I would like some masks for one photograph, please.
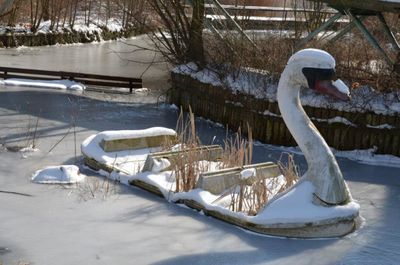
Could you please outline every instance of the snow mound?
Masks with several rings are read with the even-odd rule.
[[[59,80],[37,80],[25,79],[11,78],[3,81],[2,84],[10,86],[23,86],[32,87],[47,88],[51,88],[69,90],[82,91],[86,89],[86,87],[81,83],[65,79]]]
[[[32,177],[32,181],[36,183],[49,184],[71,184],[81,182],[85,179],[86,176],[80,173],[78,167],[74,165],[64,165],[60,166],[55,166],[47,167],[41,170],[35,172]]]
[[[255,177],[256,175],[256,169],[254,168],[248,168],[250,169],[245,169],[240,172],[240,179],[242,180],[246,180],[252,177]]]
[[[158,173],[162,171],[171,166],[171,164],[169,160],[164,158],[159,158],[161,159],[154,159],[153,162],[154,164],[151,170],[151,172],[156,173]]]

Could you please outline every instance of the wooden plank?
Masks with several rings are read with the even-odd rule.
[[[143,181],[135,179],[132,180],[128,183],[133,186],[136,186],[143,189],[160,197],[164,198],[164,194],[159,190],[159,188],[153,185],[147,183]]]
[[[281,174],[278,166],[271,162],[265,162],[267,163],[262,163],[250,165],[246,165],[242,167],[236,167],[224,169],[216,171],[201,173],[197,182],[196,187],[210,192],[217,195],[222,193],[232,187],[241,183],[247,185],[251,185],[257,181],[268,178],[273,178],[277,177]],[[256,176],[248,178],[244,181],[240,181],[240,172],[245,169],[249,169],[253,167],[256,171]]]
[[[190,163],[184,160],[190,160],[188,156],[196,158],[199,162],[201,160],[214,161],[218,161],[222,158],[222,154],[223,150],[221,146],[217,145],[211,145],[209,146],[200,146],[196,148],[190,148],[181,150],[173,151],[168,151],[152,153],[148,155],[142,170],[142,172],[148,171],[152,170],[154,164],[154,160],[163,158],[164,159],[168,159],[170,163],[170,167],[163,169],[168,170],[175,166],[179,160],[179,163]]]
[[[106,152],[112,152],[128,150],[133,150],[147,148],[160,147],[164,144],[168,142],[176,142],[177,138],[175,135],[159,135],[157,136],[146,137],[134,138],[121,139],[105,140],[103,139],[100,143],[101,148]]]

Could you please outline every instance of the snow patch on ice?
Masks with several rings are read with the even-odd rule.
[[[359,150],[345,151],[341,151],[333,149],[334,155],[338,157],[346,158],[363,164],[392,167],[400,168],[400,157],[395,156],[391,155],[375,154],[376,150],[374,149]]]
[[[40,150],[32,145],[30,145],[28,146],[23,148],[18,151],[22,154],[22,158],[29,158],[27,157],[34,153],[39,151]]]
[[[55,166],[47,167],[41,170],[36,171],[31,178],[33,182],[37,183],[48,184],[71,184],[81,182],[85,179],[86,176],[80,173],[78,167],[74,165],[64,165],[60,166]]]

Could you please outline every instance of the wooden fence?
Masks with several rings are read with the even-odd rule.
[[[202,83],[185,75],[172,73],[172,83],[173,87],[170,91],[168,97],[170,102],[183,107],[187,109],[190,105],[195,114],[223,124],[234,130],[240,127],[246,133],[247,122],[252,129],[253,137],[264,142],[278,145],[291,146],[297,145],[287,128],[280,114],[277,102],[271,102],[267,100],[258,99],[252,96],[244,94],[233,94],[230,90]],[[400,155],[400,116],[389,116],[381,115],[370,112],[362,113],[348,112],[331,109],[308,107],[303,107],[330,146],[340,150],[367,149],[376,147],[376,153]],[[335,117],[344,117],[356,126],[352,126],[341,123],[329,123],[325,121]],[[387,124],[393,127],[392,129],[378,128],[370,128],[378,125]]]
[[[141,88],[143,87],[141,78],[135,78],[115,76],[81,73],[61,71],[55,71],[32,69],[28,69],[8,67],[0,67],[0,78],[6,79],[9,78],[21,78],[25,79],[48,80],[63,79],[67,79],[82,83],[86,85],[102,86],[107,87],[121,87],[130,89],[130,93],[132,93],[134,88]]]

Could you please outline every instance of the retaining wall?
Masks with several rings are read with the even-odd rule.
[[[172,73],[172,88],[168,95],[169,102],[187,109],[190,105],[195,114],[229,126],[230,129],[235,130],[240,126],[245,133],[248,123],[252,129],[253,138],[264,142],[278,145],[291,146],[297,145],[287,128],[280,114],[277,102],[271,102],[267,100],[258,99],[253,96],[239,93],[233,94],[230,90],[220,87],[202,83],[186,75]],[[310,107],[304,106],[305,110],[329,145],[339,150],[367,149],[376,147],[376,153],[389,154],[400,156],[400,116],[379,115],[372,112],[361,113],[357,112],[348,112],[330,109]],[[352,126],[341,123],[329,123],[315,119],[330,119],[335,117],[344,117],[356,126]],[[393,129],[381,128],[370,128],[370,126],[378,126],[384,124],[392,125]]]

